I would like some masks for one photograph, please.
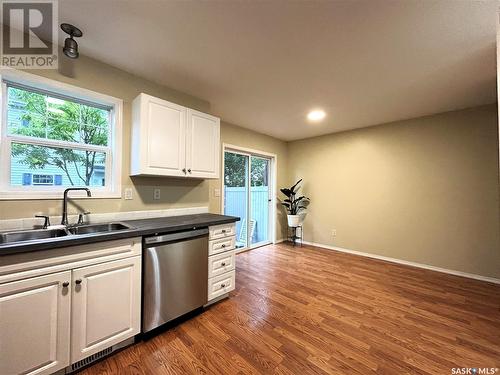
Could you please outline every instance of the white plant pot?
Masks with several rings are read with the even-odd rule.
[[[301,214],[297,215],[287,215],[288,225],[290,227],[297,227],[301,225],[305,217],[305,214]]]

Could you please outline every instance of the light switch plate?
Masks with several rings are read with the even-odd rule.
[[[154,190],[153,199],[155,200],[159,200],[161,196],[161,192],[160,188],[155,188]]]
[[[133,193],[132,188],[125,188],[124,195],[124,199],[127,200],[132,200],[133,198]]]
[[[216,188],[215,190],[214,188],[214,197],[220,197],[220,193],[221,193],[220,189]]]

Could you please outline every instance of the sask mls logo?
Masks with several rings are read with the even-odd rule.
[[[460,368],[452,368],[451,374],[454,375],[494,375],[499,373],[499,369],[495,367],[464,367]]]
[[[1,66],[6,67],[11,67],[19,69],[57,69],[57,54],[58,50],[57,39],[57,0],[33,0],[29,1],[1,0],[2,33],[1,42]]]

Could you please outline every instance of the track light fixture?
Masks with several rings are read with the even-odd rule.
[[[66,38],[64,43],[63,52],[67,57],[74,59],[78,58],[79,54],[77,41],[72,38],[76,37],[80,37],[83,35],[82,31],[75,26],[67,23],[61,23],[61,29],[70,36]]]

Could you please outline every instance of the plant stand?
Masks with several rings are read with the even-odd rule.
[[[294,248],[297,244],[297,240],[300,240],[300,247],[302,247],[303,243],[303,227],[304,226],[301,225],[294,227],[288,227],[288,236],[287,240],[293,243]],[[300,234],[299,236],[298,229],[300,229]]]

